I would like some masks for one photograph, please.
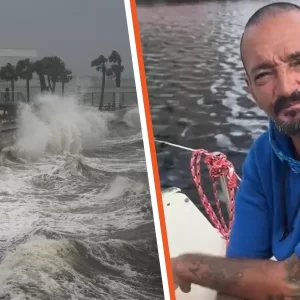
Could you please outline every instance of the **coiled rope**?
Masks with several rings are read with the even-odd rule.
[[[235,195],[239,180],[241,180],[235,171],[232,163],[227,158],[225,154],[219,152],[211,153],[203,149],[195,149],[189,148],[175,144],[160,140],[154,140],[158,143],[161,143],[192,152],[190,163],[190,171],[198,193],[199,197],[204,209],[206,212],[209,219],[213,225],[219,232],[228,244],[234,216],[234,207]],[[212,180],[214,199],[215,197],[216,213],[213,209],[211,203],[208,199],[201,184],[201,161],[204,156],[203,161],[207,167],[210,176]],[[221,202],[218,196],[217,185],[218,181],[221,182],[222,190],[226,197],[229,219],[229,225],[226,224],[224,218],[221,208]]]

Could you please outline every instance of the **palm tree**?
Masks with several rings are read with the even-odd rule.
[[[49,57],[45,57],[39,60],[34,63],[34,70],[39,77],[41,88],[41,92],[47,91],[47,86],[46,81],[47,79],[48,86],[51,92],[55,94],[56,83],[61,82],[62,84],[62,94],[64,91],[65,83],[69,82],[72,78],[72,71],[66,68],[66,66],[62,59],[56,56]]]
[[[46,67],[46,63],[45,59],[39,59],[41,60],[37,60],[34,64],[34,69],[37,74],[39,78],[41,90],[42,93],[47,90],[47,87],[45,77]]]
[[[0,79],[11,83],[12,99],[13,103],[14,101],[14,84],[18,79],[18,78],[17,74],[16,69],[12,64],[9,63],[2,67],[1,66],[0,73]]]
[[[34,63],[31,62],[29,58],[18,61],[16,66],[16,70],[18,77],[24,80],[26,80],[27,96],[27,101],[29,104],[30,100],[30,80],[32,80],[33,76],[33,71],[34,73],[35,69]]]
[[[101,54],[98,58],[94,59],[91,63],[91,67],[95,67],[98,72],[101,71],[102,73],[102,80],[101,93],[99,105],[99,110],[102,110],[103,107],[104,97],[105,82],[106,76],[107,67],[106,65],[108,60],[107,59],[107,58],[102,55]]]
[[[59,82],[60,73],[65,69],[65,65],[61,58],[60,58],[56,56],[51,56],[53,57],[46,57],[44,58],[45,68],[45,75],[46,75],[49,88],[52,93],[55,93],[56,83]]]
[[[115,103],[116,107],[119,107],[120,105],[120,93],[121,79],[121,75],[124,70],[124,66],[122,64],[122,59],[120,55],[117,51],[113,50],[109,57],[109,61],[111,64],[108,70],[107,71],[107,76],[112,77],[115,79],[116,87],[116,92]]]
[[[66,68],[64,62],[62,66],[61,66],[59,78],[59,82],[61,82],[62,86],[62,94],[64,97],[64,92],[65,84],[71,81],[72,79],[72,72],[71,70]]]

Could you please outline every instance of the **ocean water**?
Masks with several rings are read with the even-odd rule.
[[[113,112],[100,112],[95,108],[81,107],[77,105],[77,99],[71,95],[64,98],[57,95],[38,96],[30,106],[26,105],[20,108],[17,124],[19,129],[13,133],[2,135],[2,147],[0,155],[0,299],[23,300],[40,300],[134,299],[145,300],[156,299],[163,299],[163,294],[145,160],[138,108]]]
[[[247,92],[244,80],[244,73],[239,51],[239,44],[243,29],[249,17],[260,7],[273,1],[266,0],[248,1],[194,1],[185,4],[184,1],[173,1],[170,5],[161,0],[159,5],[147,5],[139,6],[138,11],[149,95],[155,138],[195,149],[203,148],[209,151],[219,151],[225,153],[230,161],[234,164],[236,170],[241,176],[241,168],[246,154],[254,139],[267,128],[267,117],[255,104]],[[186,194],[201,208],[200,202],[189,168],[191,155],[189,151],[175,148],[157,143],[157,152],[161,184],[162,188],[179,187]],[[213,199],[211,181],[204,167],[203,178],[203,183],[205,191],[209,199]]]

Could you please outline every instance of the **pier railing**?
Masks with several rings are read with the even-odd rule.
[[[5,104],[9,105],[18,103],[23,102],[27,102],[27,100],[23,93],[18,91],[14,92],[9,92],[1,91],[0,94],[0,104]]]
[[[24,94],[24,92],[16,91],[12,92],[4,91],[0,91],[0,105],[4,107],[5,106],[11,106],[16,105],[21,102],[27,102],[27,95]],[[92,91],[78,95],[80,105],[89,106],[93,106],[98,107],[100,103],[101,93],[100,91]],[[119,106],[123,107],[127,107],[136,106],[137,102],[137,96],[135,91],[131,90],[123,91],[121,89],[120,94]],[[103,107],[104,109],[113,108],[116,106],[116,91],[105,91],[104,96]]]
[[[136,106],[137,102],[137,97],[136,92],[132,91],[120,91],[120,108]],[[100,103],[101,93],[102,92],[87,92],[83,94],[81,104],[87,106],[91,106],[98,107]],[[112,110],[117,109],[116,106],[116,92],[104,92],[104,96],[103,107],[104,110]]]

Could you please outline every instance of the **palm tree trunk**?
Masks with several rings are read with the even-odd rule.
[[[120,88],[117,87],[116,89],[115,98],[115,105],[116,109],[119,109],[120,107]]]
[[[12,96],[12,101],[14,104],[14,80],[11,80],[11,84]]]
[[[49,75],[47,75],[48,86],[51,92],[54,93],[52,84],[51,83],[51,79]]]
[[[27,103],[30,103],[30,88],[29,79],[26,80],[27,95]]]
[[[41,88],[41,89],[42,94],[45,90],[46,92],[46,83],[45,78],[43,74],[38,74],[39,79]]]
[[[62,96],[64,96],[64,93],[65,85],[64,81],[62,81]]]
[[[119,110],[120,106],[120,92],[121,78],[121,74],[117,74],[116,79],[116,87],[115,102],[116,108],[118,108]]]
[[[99,110],[102,110],[103,109],[104,99],[105,82],[106,76],[106,71],[107,70],[103,69],[102,74],[102,80],[101,93],[99,106]]]

